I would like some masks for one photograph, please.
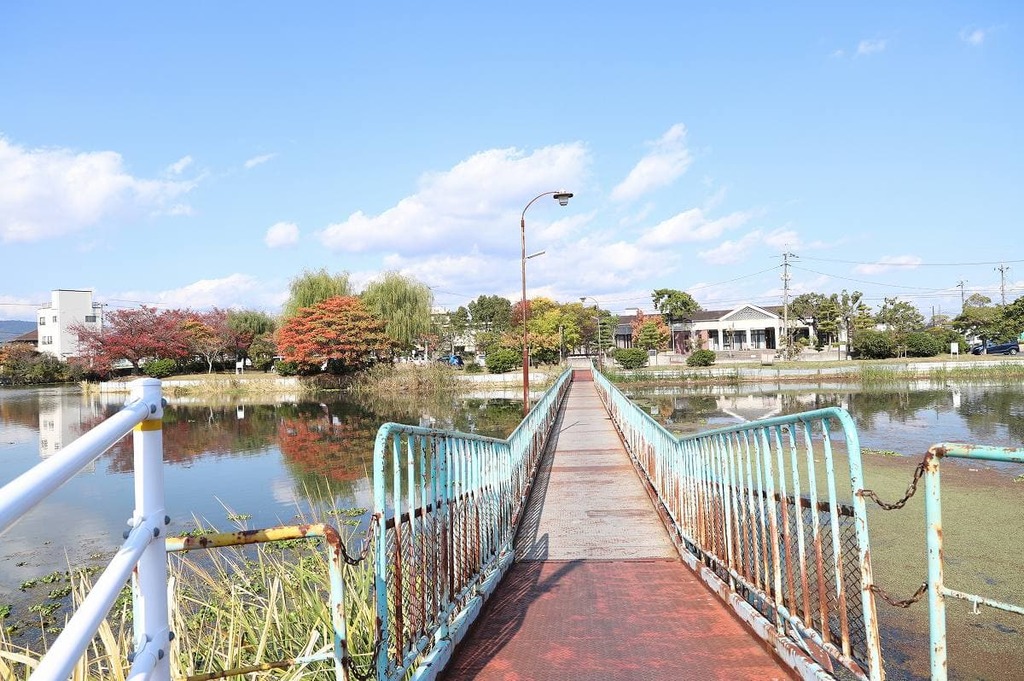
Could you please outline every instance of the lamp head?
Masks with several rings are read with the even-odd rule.
[[[570,192],[565,192],[564,190],[553,194],[553,198],[558,201],[560,206],[566,206],[571,198],[575,195]]]

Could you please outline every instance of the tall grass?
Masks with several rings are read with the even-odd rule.
[[[177,634],[171,645],[171,670],[174,677],[217,672],[331,651],[333,642],[327,558],[317,540],[307,539],[248,547],[235,547],[168,555],[171,592],[171,629]],[[131,604],[126,598],[116,603],[72,675],[72,681],[125,680],[130,666],[127,660],[132,647]],[[362,668],[370,664],[376,619],[371,596],[373,578],[371,557],[356,566],[345,566],[346,610],[350,651]],[[0,680],[17,681],[28,679],[43,653],[15,645],[0,630]],[[273,678],[288,680],[331,677],[333,661],[298,666],[272,672]],[[79,604],[91,585],[84,575],[75,585],[75,601]]]
[[[407,364],[378,364],[354,377],[350,385],[350,390],[355,394],[361,396],[414,395],[424,397],[447,397],[459,395],[462,385],[455,369],[435,362],[424,365]]]

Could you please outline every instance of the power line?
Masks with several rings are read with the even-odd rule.
[[[919,263],[905,263],[881,261],[871,262],[864,262],[839,259],[819,258],[804,255],[802,259],[845,264],[877,266],[894,267],[951,267],[980,266],[994,265],[1006,263],[1019,263],[1024,262],[1024,260],[995,261],[985,262],[934,263],[921,262]]]

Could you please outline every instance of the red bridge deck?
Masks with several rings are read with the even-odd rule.
[[[789,679],[793,676],[714,594],[681,562],[596,393],[593,382],[574,382],[553,440],[553,451],[542,465],[517,542],[517,560],[440,677],[449,680],[592,680]]]

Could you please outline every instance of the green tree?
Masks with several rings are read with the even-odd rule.
[[[829,296],[819,293],[804,293],[796,297],[790,305],[790,314],[811,328],[816,347],[820,348],[837,336],[841,322],[838,299],[836,295]]]
[[[694,313],[702,309],[689,293],[679,290],[663,288],[654,290],[652,294],[653,307],[665,317],[669,326],[673,323],[690,317]]]
[[[897,355],[904,358],[907,353],[907,338],[911,332],[923,329],[924,325],[924,318],[916,308],[907,301],[901,301],[895,298],[884,298],[884,303],[876,317],[877,322],[886,326],[893,339]]]
[[[512,319],[512,304],[508,299],[497,295],[482,295],[468,304],[468,310],[473,327],[477,330],[491,331],[500,333],[506,331],[510,328]]]
[[[838,317],[838,322],[845,332],[849,356],[856,342],[856,336],[860,330],[870,330],[875,323],[869,306],[862,301],[863,294],[858,291],[848,292],[844,289],[840,294],[833,294]]]
[[[992,300],[979,294],[973,294],[965,303],[963,310],[953,321],[953,328],[969,338],[978,337],[986,341],[998,340],[1002,332],[1002,322],[999,308],[988,305]]]
[[[1001,308],[1000,316],[1006,341],[1017,338],[1024,332],[1024,297],[1019,297],[1012,303]]]
[[[227,324],[234,337],[234,348],[240,359],[250,358],[255,363],[252,346],[259,339],[271,339],[276,328],[276,323],[272,317],[265,312],[253,310],[232,310],[227,313]]]
[[[283,306],[282,317],[286,320],[295,316],[300,309],[314,305],[335,296],[351,296],[352,292],[348,272],[343,272],[332,276],[325,267],[316,271],[304,270],[302,274],[292,280],[289,285],[289,297]]]
[[[396,272],[387,272],[381,279],[370,283],[362,295],[362,299],[368,310],[385,321],[387,334],[400,350],[409,350],[420,338],[431,330],[431,310],[433,303],[433,295],[428,286],[410,277],[406,277]]]

